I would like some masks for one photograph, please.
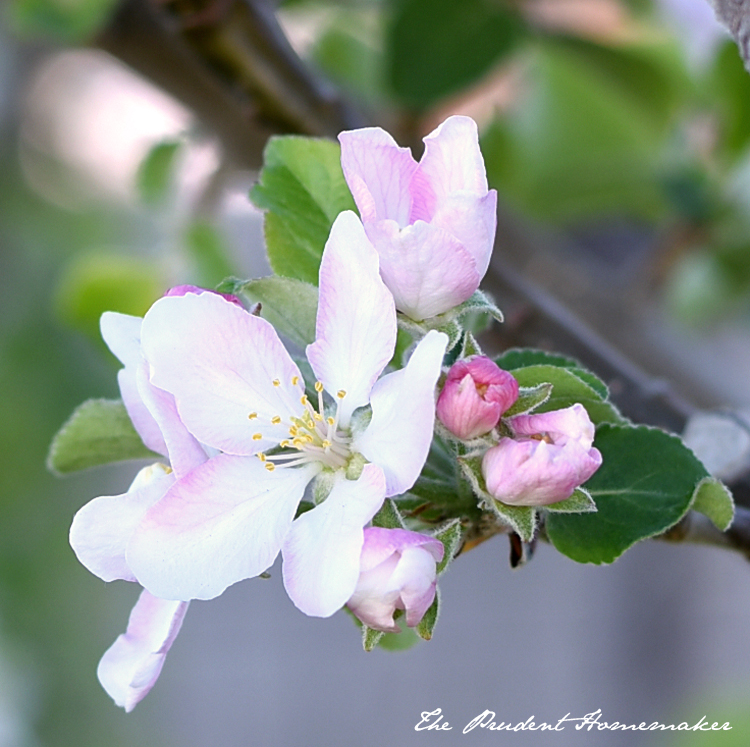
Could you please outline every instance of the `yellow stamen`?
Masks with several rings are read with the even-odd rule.
[[[266,457],[265,454],[261,453],[259,453],[256,455],[262,463],[266,461]]]
[[[271,420],[272,424],[277,424],[281,423],[281,417],[279,416],[274,416]]]
[[[318,381],[316,381],[314,386],[315,390],[315,391],[319,393],[323,391],[323,386],[322,382]]]
[[[289,447],[291,442],[288,440],[285,439],[280,442],[280,446],[283,448],[287,448]]]
[[[296,376],[293,376],[291,381],[293,386],[297,386],[299,382],[299,377],[295,375]]]
[[[269,472],[273,472],[275,469],[275,465],[272,463],[267,463],[266,462],[265,467]]]
[[[252,420],[256,419],[258,416],[257,412],[251,412],[248,416],[249,419]]]
[[[333,426],[335,422],[334,418],[331,416],[330,416],[326,418],[326,423],[327,421],[328,425]]]
[[[342,389],[337,391],[337,396],[339,399],[343,399],[346,395],[346,391]]]
[[[274,379],[272,382],[275,387],[276,387],[280,386],[280,382],[281,383],[279,379]]]
[[[252,435],[252,439],[256,441],[262,440],[263,437],[261,433],[256,433]]]

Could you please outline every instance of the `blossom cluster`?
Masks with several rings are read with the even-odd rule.
[[[408,493],[420,476],[433,443],[436,415],[456,440],[484,444],[482,466],[488,491],[502,502],[537,506],[566,498],[597,469],[602,457],[592,448],[593,428],[580,404],[560,412],[504,417],[519,395],[515,378],[484,357],[460,359],[451,367],[435,402],[450,337],[429,323],[472,297],[487,269],[495,235],[496,192],[488,187],[474,121],[452,116],[425,139],[425,153],[418,163],[383,130],[370,128],[340,134],[342,168],[360,215],[346,210],[334,220],[321,258],[315,336],[303,360],[288,352],[274,327],[238,297],[183,285],[169,291],[140,318],[108,311],[101,319],[102,338],[124,366],[117,376],[123,403],[144,445],[165,459],[141,470],[125,494],[95,498],[75,515],[69,541],[83,565],[106,582],[122,578],[144,587],[126,629],[100,661],[99,679],[117,704],[130,711],[154,685],[192,599],[213,599],[232,584],[264,573],[281,554],[283,583],[293,603],[306,615],[328,617],[346,605],[368,630],[398,633],[398,619],[417,627],[435,600],[438,567],[444,567],[447,549],[438,537],[376,522],[386,500]],[[410,322],[413,338],[405,365],[396,353],[399,321]]]

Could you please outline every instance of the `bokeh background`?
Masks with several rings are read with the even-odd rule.
[[[285,598],[277,566],[269,579],[242,582],[212,602],[194,602],[156,688],[129,716],[117,709],[95,681],[97,659],[123,629],[138,590],[123,582],[106,585],[81,568],[66,541],[71,517],[91,497],[125,491],[137,467],[125,464],[58,479],[44,467],[49,441],[77,404],[90,397],[116,397],[116,362],[98,338],[98,316],[107,308],[140,315],[170,285],[188,282],[212,286],[228,275],[265,275],[261,217],[246,197],[256,175],[250,166],[266,133],[294,128],[269,116],[246,132],[248,157],[194,102],[168,92],[103,49],[138,48],[138,35],[114,46],[126,9],[140,4],[190,20],[204,5],[217,11],[197,24],[227,24],[226,4],[98,0],[10,0],[0,11],[0,747],[154,745],[174,746],[491,744],[745,746],[750,738],[750,568],[741,556],[715,549],[643,542],[610,568],[579,566],[541,545],[529,566],[511,572],[506,541],[498,537],[459,559],[441,581],[443,611],[433,641],[402,652],[362,652],[357,629],[343,612],[326,621],[306,618]],[[750,76],[704,0],[529,0],[511,3],[500,0],[300,0],[263,6],[274,15],[308,68],[342,92],[363,114],[413,145],[450,112],[468,113],[479,121],[490,181],[500,192],[504,215],[526,239],[520,244],[500,233],[498,252],[526,279],[558,299],[649,373],[669,381],[677,394],[699,407],[750,408]],[[734,730],[716,735],[592,732],[459,734],[464,724],[487,708],[506,721],[548,721],[602,710],[604,720],[634,723],[730,720]],[[442,708],[453,732],[414,732],[422,712]],[[523,309],[507,321],[523,326]]]

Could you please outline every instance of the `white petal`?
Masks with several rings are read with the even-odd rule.
[[[154,386],[148,379],[147,369],[148,365],[144,359],[143,365],[138,368],[136,378],[139,394],[153,417],[163,437],[172,468],[177,478],[182,477],[193,468],[207,459],[206,452],[197,440],[189,433],[178,414],[174,398],[171,394]]]
[[[390,135],[380,128],[364,128],[359,130],[342,132],[339,136],[342,150],[341,161],[345,177],[364,222],[393,218],[400,226],[408,225],[411,206],[411,199],[409,187],[418,166],[409,149],[399,147]]]
[[[363,541],[363,527],[375,514],[384,501],[385,483],[383,473],[377,466],[368,463],[357,481],[347,480],[341,475],[324,502],[295,520],[282,549],[284,561],[283,570],[284,584],[291,599],[300,610],[311,616],[328,617],[344,605],[352,595],[359,577],[360,557]]]
[[[247,312],[217,294],[205,293],[198,295],[190,293],[180,297],[165,297],[156,302],[145,316],[142,331],[142,346],[145,357],[151,365],[151,382],[174,395],[179,414],[188,429],[200,442],[228,453],[246,455],[267,449],[288,436],[289,415],[302,415],[301,396],[304,390],[300,374],[270,323]],[[272,418],[281,417],[280,424],[272,424]],[[255,441],[254,434],[261,434]]]
[[[353,444],[353,449],[361,453],[369,461],[380,466],[385,473],[387,486],[386,495],[393,496],[408,490],[415,482],[424,464],[432,441],[435,411],[435,388],[448,340],[446,334],[434,331],[429,332],[417,346],[406,367],[380,379],[373,389],[371,398],[372,418],[367,428]]]
[[[122,399],[133,425],[146,446],[153,451],[163,456],[167,457],[167,448],[158,425],[142,400],[136,382],[137,370],[145,365],[141,350],[140,337],[142,318],[114,312],[105,312],[100,319],[100,327],[103,339],[115,356],[123,363],[124,367],[118,373],[118,382]]]
[[[429,181],[435,193],[439,205],[446,196],[454,192],[465,191],[480,196],[487,194],[488,187],[484,162],[479,145],[476,123],[468,116],[451,116],[424,139],[425,151],[419,165],[419,170]]]
[[[198,466],[173,486],[159,503],[151,508],[135,531],[127,552],[128,563],[138,581],[154,595],[168,599],[211,599],[221,594],[228,586],[246,578],[257,576],[272,564],[288,531],[306,486],[320,467],[316,464],[293,468],[279,468],[270,473],[256,457],[239,457],[221,454]]]
[[[168,652],[180,629],[188,606],[187,602],[169,601],[155,598],[144,589],[131,613],[126,633],[119,636],[100,661],[97,672],[101,684],[117,705],[130,712],[150,690],[158,678]]]
[[[127,493],[116,496],[103,496],[94,499],[81,508],[74,517],[70,531],[70,543],[80,562],[90,571],[105,581],[120,579],[131,581],[136,580],[126,561],[126,549],[133,533],[148,509],[162,498],[174,481],[174,477],[162,464],[155,464],[140,471]]]
[[[343,390],[346,394],[340,403],[339,422],[345,428],[354,409],[367,403],[373,384],[392,356],[395,347],[397,327],[393,297],[380,278],[377,253],[367,237],[359,218],[350,210],[339,215],[334,223],[321,261],[319,302],[316,329],[316,342],[307,347],[307,355],[316,375],[332,396]]]

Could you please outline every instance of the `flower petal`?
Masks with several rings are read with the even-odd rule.
[[[488,190],[484,161],[480,150],[476,123],[470,117],[455,115],[448,118],[431,133],[424,138],[425,151],[419,164],[419,171],[427,178],[435,193],[438,204],[449,194],[464,191],[479,196],[484,196]]]
[[[138,581],[154,595],[166,599],[210,599],[219,595],[230,585],[246,578],[257,576],[274,562],[307,485],[320,467],[314,464],[296,468],[282,468],[270,473],[257,458],[221,454],[198,466],[174,485],[161,500],[149,510],[135,531],[127,551],[127,561]]]
[[[405,368],[387,375],[380,379],[373,388],[371,399],[372,419],[367,428],[353,443],[353,449],[360,452],[366,459],[382,468],[386,478],[386,496],[393,496],[408,490],[415,482],[424,464],[432,441],[435,412],[435,388],[448,340],[446,334],[432,330],[418,344]]]
[[[151,366],[151,382],[174,395],[178,413],[190,432],[201,442],[230,454],[249,455],[270,447],[288,436],[289,415],[300,416],[304,410],[300,398],[304,390],[300,373],[269,323],[213,293],[190,294],[180,297],[165,297],[155,303],[144,318],[142,333],[142,349]],[[278,425],[270,422],[276,417],[280,418]]]
[[[174,477],[165,466],[157,463],[140,471],[127,493],[116,496],[102,496],[94,499],[81,508],[74,517],[70,531],[70,543],[80,562],[90,571],[105,581],[120,579],[131,581],[136,580],[126,560],[126,549],[133,533],[148,509],[160,499],[174,482]]]
[[[376,247],[380,260],[380,272],[384,282],[394,296],[396,308],[413,319],[422,320],[444,312],[465,301],[477,288],[481,279],[474,259],[457,238],[434,225],[420,221],[399,231],[394,221],[385,221],[368,227],[368,236]]]
[[[143,320],[139,317],[113,312],[105,312],[100,319],[100,327],[103,339],[115,356],[123,363],[124,367],[118,373],[118,382],[122,399],[133,425],[146,446],[153,451],[166,457],[167,449],[159,427],[140,396],[136,382],[137,369],[144,365],[140,342],[141,325]]]
[[[100,661],[97,672],[101,684],[117,705],[130,712],[150,690],[158,678],[168,652],[180,629],[189,603],[163,600],[152,596],[144,589],[131,613],[126,633],[119,636]]]
[[[346,428],[352,412],[358,407],[367,404],[373,384],[392,356],[395,347],[397,327],[393,297],[380,278],[377,253],[367,237],[359,218],[350,210],[339,215],[334,223],[321,261],[319,302],[316,329],[316,342],[307,347],[307,355],[315,373],[329,393],[346,392],[339,406],[339,422]]]
[[[384,500],[385,482],[382,470],[373,464],[366,464],[358,481],[346,480],[341,472],[331,492],[324,502],[295,520],[283,546],[283,574],[285,587],[294,604],[304,613],[313,616],[328,617],[344,605],[353,594],[359,575],[360,555],[363,543],[363,527],[375,514]]]
[[[341,145],[341,161],[345,178],[364,222],[393,218],[400,226],[408,225],[411,206],[409,186],[418,167],[409,149],[400,147],[389,134],[380,128],[364,128],[340,133],[339,138]]]
[[[402,551],[401,559],[390,580],[391,587],[400,589],[400,597],[406,611],[406,625],[413,628],[419,623],[434,599],[436,587],[436,562],[443,557],[441,552],[438,559],[430,545],[416,547],[407,547]]]
[[[193,468],[207,460],[206,452],[200,444],[189,432],[179,417],[174,398],[171,394],[154,386],[148,379],[147,364],[144,359],[136,374],[136,382],[139,394],[158,426],[163,436],[171,466],[177,478],[181,477]]]

